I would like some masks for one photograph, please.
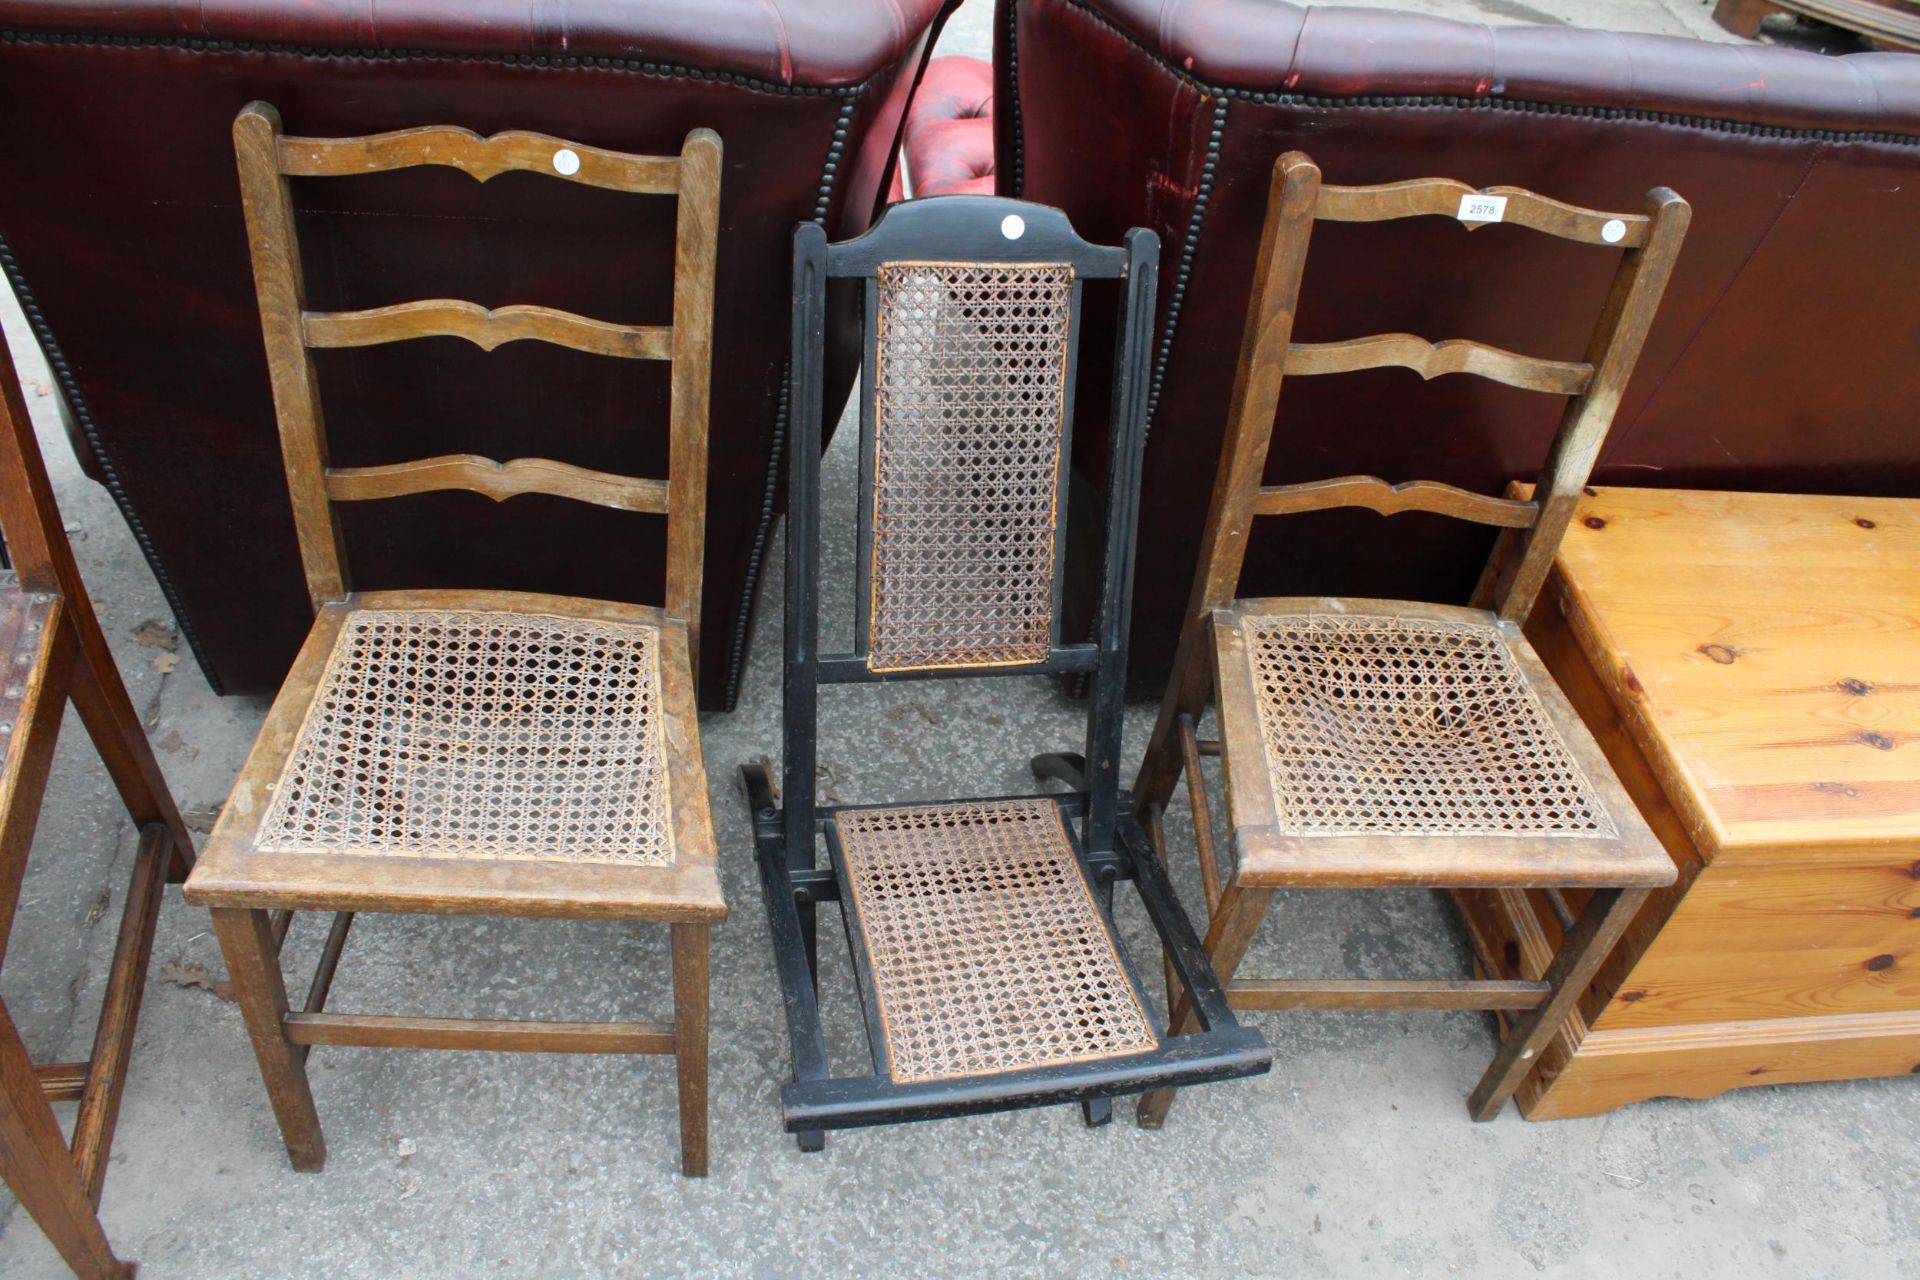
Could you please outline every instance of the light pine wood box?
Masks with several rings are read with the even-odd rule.
[[[1516,1095],[1531,1119],[1592,1115],[1653,1096],[1709,1097],[1739,1086],[1920,1073],[1920,501],[1609,488],[1588,489],[1527,632],[1679,867],[1678,883],[1654,894],[1564,1030]],[[1467,925],[1507,977],[1537,978],[1558,941],[1558,922],[1544,899],[1520,890],[1459,894]]]

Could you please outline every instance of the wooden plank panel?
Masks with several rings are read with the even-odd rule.
[[[1578,1056],[1552,1079],[1550,1088],[1522,1098],[1523,1113],[1530,1119],[1554,1119],[1596,1115],[1629,1103],[1657,1097],[1710,1098],[1739,1087],[1920,1073],[1920,1014],[1908,1013],[1719,1023],[1662,1029],[1588,1033]]]
[[[1588,661],[1597,671],[1670,800],[1699,835],[1703,858],[1860,860],[1864,850],[1920,835],[1920,751],[1905,749],[1920,741],[1920,688],[1909,654],[1920,648],[1920,501],[1604,489],[1586,497],[1560,554],[1563,605]]]
[[[1713,866],[1702,872],[1657,938],[1652,940],[1595,1026],[1604,1029],[1675,1025],[1691,1022],[1920,1010],[1920,885],[1913,860],[1839,868],[1829,864],[1761,868]]]

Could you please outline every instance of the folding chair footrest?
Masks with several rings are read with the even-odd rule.
[[[1216,1082],[1257,1074],[1271,1066],[1271,1050],[1257,1029],[1239,1027],[1167,1039],[1158,1050],[1124,1059],[1064,1064],[1011,1073],[900,1085],[882,1076],[796,1081],[785,1086],[781,1095],[787,1132],[840,1129],[995,1112],[1131,1095],[1150,1090]]]

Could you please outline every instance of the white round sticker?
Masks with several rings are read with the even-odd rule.
[[[567,148],[562,148],[555,153],[552,160],[553,167],[556,172],[564,176],[570,176],[578,172],[581,166],[580,158],[576,152]]]
[[[1603,226],[1601,230],[1602,238],[1609,243],[1618,243],[1626,236],[1626,225],[1621,219],[1610,219]]]
[[[1025,233],[1025,220],[1018,214],[1008,214],[1001,223],[1001,230],[1004,237],[1010,240],[1017,240]]]

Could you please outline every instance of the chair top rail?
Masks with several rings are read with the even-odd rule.
[[[1076,233],[1063,212],[1049,206],[994,196],[943,196],[936,199],[907,201],[890,207],[873,227],[858,237],[826,246],[827,274],[831,277],[872,277],[882,265],[897,263],[969,263],[1035,266],[1059,262],[1071,267],[1077,279],[1119,279],[1127,273],[1128,253],[1124,247],[1089,244]]]
[[[281,174],[297,177],[349,176],[423,166],[456,168],[483,183],[507,171],[528,171],[596,187],[637,194],[677,194],[680,181],[680,158],[636,155],[584,145],[537,132],[511,131],[485,136],[457,126],[427,126],[371,135],[335,138],[281,136],[276,159]]]
[[[1371,186],[1321,185],[1313,214],[1317,220],[1367,223],[1429,214],[1459,219],[1469,231],[1497,222],[1514,223],[1567,239],[1609,248],[1638,248],[1646,243],[1651,222],[1646,214],[1612,213],[1569,204],[1514,186],[1476,188],[1455,179],[1423,178]],[[1491,199],[1492,204],[1474,205],[1475,199]]]

